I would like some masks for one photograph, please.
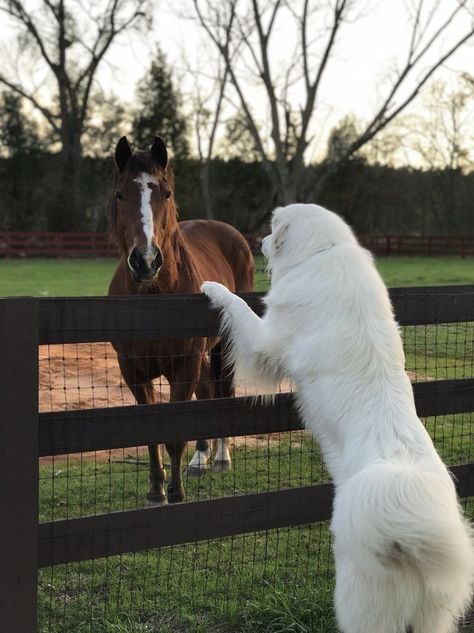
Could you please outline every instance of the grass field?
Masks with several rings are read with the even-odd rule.
[[[327,524],[323,523],[167,548],[42,570],[40,574],[40,632],[51,633],[93,631],[101,633],[337,633],[332,604],[334,582],[330,532]],[[306,434],[296,432],[282,435],[278,440],[261,439],[260,446],[240,446],[234,450],[234,471],[224,474],[210,472],[198,479],[188,479],[185,483],[188,501],[327,481],[318,446]],[[59,459],[49,468],[41,468],[41,520],[49,520],[141,506],[147,489],[148,472],[145,466],[90,460],[65,462]],[[427,419],[427,426],[443,458],[452,464],[469,458],[473,417],[458,415]],[[148,457],[137,451],[133,456],[143,463]],[[472,502],[467,510],[471,517],[474,509]]]
[[[279,530],[150,551],[107,559],[45,569],[40,572],[40,633],[152,633],[333,633],[337,631],[332,607],[333,567],[329,526],[324,524]],[[40,518],[47,521],[142,506],[148,485],[147,455],[133,448],[123,452],[124,462],[131,456],[138,464],[90,458],[57,459],[40,467]],[[328,480],[317,444],[308,436],[298,432],[271,439],[266,437],[234,447],[234,469],[229,473],[206,473],[202,478],[185,481],[187,501],[309,484]],[[84,296],[105,294],[116,263],[111,260],[0,260],[0,296]],[[409,370],[424,378],[474,377],[474,324],[456,324],[448,326],[417,326],[402,329]],[[474,259],[405,257],[377,259],[380,272],[388,286],[413,286],[474,283]],[[450,464],[472,461],[473,414],[428,418],[425,423],[442,457]],[[256,273],[256,289],[264,291],[269,284],[265,272]],[[471,502],[467,510],[472,517],[474,508]],[[263,261],[257,261],[258,269],[263,270]]]
[[[107,290],[116,265],[115,260],[108,259],[98,260],[83,259],[59,260],[25,259],[27,260],[0,260],[0,296],[90,296],[107,294]],[[388,286],[418,286],[431,285],[470,284],[474,283],[474,258],[441,257],[437,258],[417,257],[379,257],[376,264]],[[268,286],[268,278],[265,272],[262,258],[257,258],[256,290],[265,291]]]

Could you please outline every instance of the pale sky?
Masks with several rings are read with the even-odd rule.
[[[410,32],[407,11],[409,0],[364,0],[356,3],[364,7],[363,13],[341,29],[335,55],[327,69],[321,88],[320,102],[313,126],[313,134],[321,136],[344,115],[353,114],[362,119],[369,117],[380,101],[388,68],[400,63],[406,54]],[[190,94],[196,80],[208,91],[210,84],[200,72],[212,74],[213,70],[205,61],[207,50],[215,58],[215,53],[206,36],[194,21],[178,17],[178,13],[189,13],[192,3],[188,0],[176,0],[172,6],[164,2],[154,2],[152,33],[145,35],[137,33],[126,33],[114,44],[98,74],[100,85],[109,93],[115,93],[123,103],[133,103],[136,85],[149,68],[157,42],[167,55],[169,63],[175,68],[179,86],[185,93],[185,105],[190,103]],[[284,23],[278,23],[271,44],[271,59],[276,73],[288,61],[295,43],[295,30],[287,18]],[[461,71],[471,72],[474,67],[474,44],[468,43],[450,59],[446,66],[435,76],[452,82]],[[3,37],[2,66],[11,64],[16,42],[14,31],[3,15],[0,15],[0,27]],[[247,88],[251,103],[264,127],[268,119],[263,96],[257,86],[247,84]],[[425,0],[426,15],[436,6],[439,13],[433,23],[433,29],[455,5],[457,0]],[[469,19],[465,13],[450,25],[450,42],[465,31]],[[302,86],[296,84],[289,95],[292,103],[296,109],[303,99]],[[197,71],[194,79],[185,71],[186,63]],[[35,75],[37,83],[41,83],[40,68]],[[37,4],[37,0],[29,0],[24,6]],[[295,8],[299,5],[299,0],[292,3]],[[95,0],[99,6],[105,0]]]

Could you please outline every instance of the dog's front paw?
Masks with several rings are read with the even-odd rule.
[[[218,308],[222,308],[226,306],[231,298],[232,294],[225,286],[217,282],[207,281],[201,285],[201,291],[208,297],[211,302],[213,307]]]

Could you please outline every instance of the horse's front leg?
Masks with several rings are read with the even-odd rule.
[[[207,439],[201,438],[196,441],[196,447],[195,452],[187,467],[186,472],[187,475],[193,477],[199,476],[209,468],[209,461],[211,453],[210,443]],[[203,354],[201,363],[199,380],[196,386],[195,392],[197,399],[211,399],[215,397],[216,391],[213,376],[206,356]]]
[[[235,391],[233,384],[232,372],[227,368],[223,358],[223,347],[221,341],[211,349],[211,372],[215,382],[215,397],[220,398],[234,397]],[[217,448],[212,467],[213,471],[224,472],[231,470],[232,466],[230,451],[230,438],[222,437],[217,440]]]
[[[161,451],[159,445],[151,443],[148,447],[150,463],[149,476],[149,491],[147,495],[147,500],[154,505],[162,505],[166,503],[166,496],[164,490],[165,471],[163,467]],[[154,388],[152,383],[146,380],[127,359],[123,359],[119,357],[119,364],[124,378],[129,388],[133,394],[138,404],[154,404],[156,400]]]
[[[206,399],[228,397],[232,397],[234,393],[231,374],[223,369],[221,345],[219,342],[211,351],[211,366],[205,356],[202,357],[200,376],[195,392],[198,399]],[[201,438],[196,443],[196,450],[186,470],[188,476],[199,476],[209,468],[209,461],[211,454],[210,441]],[[212,443],[218,445],[212,465],[212,471],[230,471],[232,466],[230,451],[230,438],[220,438]]]
[[[201,354],[199,353],[194,356],[186,356],[181,363],[173,368],[172,375],[168,377],[170,384],[170,402],[190,400],[194,394],[199,377],[201,358]],[[170,481],[167,488],[167,496],[169,504],[183,501],[184,497],[184,489],[182,483],[181,465],[182,457],[186,447],[186,441],[177,441],[165,444],[170,459],[170,471],[171,469]]]

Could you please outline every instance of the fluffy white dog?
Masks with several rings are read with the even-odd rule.
[[[339,626],[346,633],[403,633],[410,624],[414,633],[451,633],[470,602],[474,572],[474,553],[471,531],[460,510],[453,482],[416,413],[412,388],[404,368],[404,352],[386,289],[374,266],[370,254],[359,246],[352,231],[337,215],[319,206],[296,204],[274,211],[271,234],[263,240],[262,250],[272,271],[272,287],[265,300],[268,309],[261,320],[244,302],[218,283],[205,282],[201,289],[222,312],[222,327],[228,337],[236,380],[259,388],[261,393],[271,393],[283,376],[288,375],[296,386],[298,403],[307,428],[314,432],[319,441],[336,488],[332,526],[336,567],[335,605]]]

